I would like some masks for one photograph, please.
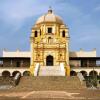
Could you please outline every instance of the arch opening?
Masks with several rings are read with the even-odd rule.
[[[46,66],[53,66],[53,56],[50,55],[46,57]]]
[[[70,74],[72,76],[77,76],[77,72],[73,71],[71,71]]]
[[[28,71],[24,71],[23,74],[23,76],[30,76],[30,72]]]
[[[3,77],[10,77],[10,72],[8,71],[3,71],[2,74]]]
[[[62,37],[65,37],[65,30],[63,30],[62,33]]]
[[[89,76],[97,76],[98,75],[96,71],[91,71],[89,74]]]
[[[38,37],[38,33],[39,32],[35,31],[35,37]]]
[[[22,74],[18,71],[14,71],[12,74],[12,76],[14,76],[18,73]]]
[[[81,72],[83,76],[87,76],[87,72],[85,71],[80,71],[80,74]]]

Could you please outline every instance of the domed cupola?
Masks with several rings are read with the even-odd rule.
[[[39,18],[38,19],[36,22],[36,26],[37,24],[48,23],[53,23],[60,24],[60,25],[64,24],[62,19],[57,15],[56,16],[51,8],[50,7],[47,13],[43,15]]]

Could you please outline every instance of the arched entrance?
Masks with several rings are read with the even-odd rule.
[[[53,66],[53,56],[50,55],[46,57],[46,66]]]

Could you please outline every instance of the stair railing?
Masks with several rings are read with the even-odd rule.
[[[38,76],[40,65],[41,64],[37,63],[34,70],[34,76]]]
[[[60,68],[63,75],[65,76],[65,74],[64,63],[60,63]]]

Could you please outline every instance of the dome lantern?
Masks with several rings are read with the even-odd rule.
[[[51,7],[50,5],[48,12],[48,13],[52,13],[53,12]]]

